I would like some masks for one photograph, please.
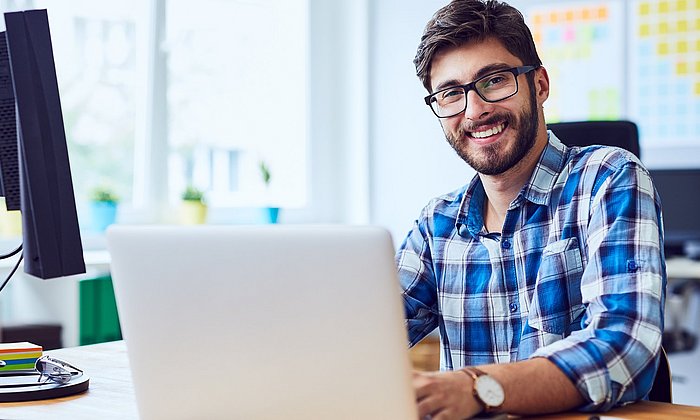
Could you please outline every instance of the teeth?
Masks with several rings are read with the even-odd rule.
[[[491,128],[484,131],[477,132],[473,132],[472,131],[471,136],[475,138],[485,138],[499,133],[503,131],[504,127],[503,123]]]

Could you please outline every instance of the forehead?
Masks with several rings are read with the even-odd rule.
[[[490,38],[483,41],[478,41],[444,49],[434,56],[431,64],[430,77],[432,91],[435,91],[437,86],[443,85],[448,82],[456,82],[460,84],[465,84],[474,80],[481,69],[494,64],[506,64],[511,67],[524,65],[520,59],[511,54],[498,39]]]

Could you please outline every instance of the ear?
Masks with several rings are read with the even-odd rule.
[[[547,71],[545,67],[541,66],[535,70],[535,80],[534,78],[535,85],[536,95],[539,106],[542,106],[544,102],[545,102],[549,95],[549,79]]]

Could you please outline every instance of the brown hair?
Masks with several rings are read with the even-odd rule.
[[[493,38],[499,40],[509,52],[520,59],[524,65],[541,65],[542,63],[537,53],[531,32],[524,21],[523,15],[516,9],[506,3],[493,0],[453,0],[449,4],[438,10],[427,24],[420,41],[414,61],[417,75],[427,90],[431,91],[430,73],[432,60],[439,51],[447,47],[458,46],[475,41],[482,41],[488,38]],[[534,80],[534,74],[530,73],[527,79],[532,84]]]

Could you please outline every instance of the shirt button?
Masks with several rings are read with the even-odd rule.
[[[505,249],[510,249],[512,245],[510,241],[506,239],[502,241],[502,247]]]
[[[511,314],[517,311],[518,307],[519,306],[515,303],[511,303],[509,306]]]

